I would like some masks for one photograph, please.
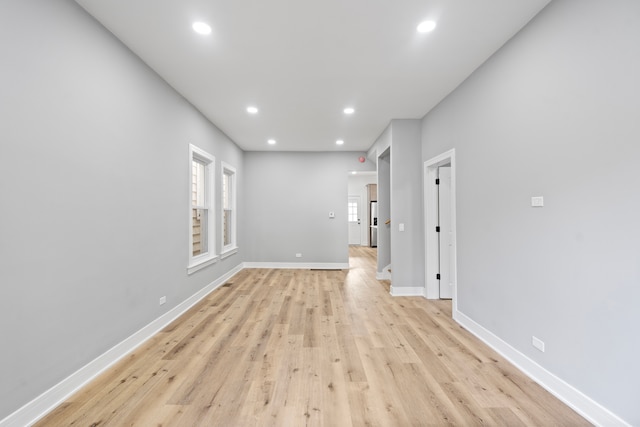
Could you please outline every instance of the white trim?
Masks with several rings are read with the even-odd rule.
[[[221,162],[221,186],[224,181],[225,170],[230,177],[231,187],[231,243],[225,246],[224,243],[224,201],[223,199],[224,195],[221,189],[221,201],[220,205],[221,213],[221,252],[227,253],[236,249],[237,251],[237,242],[236,211],[237,207],[236,198],[237,175],[236,168],[225,162]]]
[[[216,256],[211,256],[207,255],[207,256],[201,259],[197,258],[193,258],[194,262],[187,266],[187,274],[189,275],[204,268],[217,262],[219,258]]]
[[[238,265],[181,303],[98,357],[10,415],[0,421],[0,427],[22,427],[31,425],[43,417],[96,377],[148,340],[236,274],[243,269],[242,265]]]
[[[376,279],[379,280],[391,280],[391,273],[390,271],[391,267],[391,263],[383,268],[381,272],[376,272]]]
[[[215,157],[207,152],[192,144],[189,144],[189,159],[188,166],[189,174],[188,185],[189,183],[188,192],[188,256],[187,275],[192,273],[210,265],[217,261],[215,233],[216,222],[215,221]],[[193,235],[192,210],[194,207],[191,200],[192,194],[192,165],[194,160],[198,160],[205,164],[205,203],[207,211],[207,252],[193,257]]]
[[[383,272],[376,272],[376,279],[379,280],[391,280],[391,273],[386,270],[381,271]]]
[[[438,197],[435,182],[438,167],[447,164],[451,164],[451,218],[453,255],[451,262],[453,292],[452,303],[454,313],[457,309],[457,253],[456,202],[456,167],[455,148],[448,151],[424,162],[424,191],[425,257],[425,297],[429,299],[439,299],[439,283],[436,277],[439,263],[438,256],[439,252],[437,235],[435,228],[437,224],[438,207]]]
[[[453,318],[462,326],[514,365],[526,375],[590,422],[597,426],[605,426],[609,427],[618,426],[630,427],[631,425],[607,409],[572,386],[545,369],[510,345],[459,311],[454,311]]]
[[[425,293],[425,289],[421,286],[407,287],[390,286],[390,294],[396,297],[413,296],[417,296],[424,297]]]
[[[232,255],[236,254],[238,251],[238,247],[230,247],[220,254],[220,258],[223,259],[225,259]]]
[[[244,262],[244,268],[282,269],[325,269],[334,270],[349,269],[349,263],[302,263],[270,262]]]

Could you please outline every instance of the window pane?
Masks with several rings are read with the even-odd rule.
[[[352,222],[356,222],[358,219],[358,214],[357,210],[358,204],[355,202],[348,202],[348,221]]]
[[[206,201],[205,194],[205,165],[198,161],[194,160],[192,163],[192,206],[205,206]]]
[[[232,244],[232,211],[228,209],[224,209],[224,221],[223,234],[224,232],[223,241],[224,246]]]
[[[192,209],[192,238],[193,240],[192,255],[195,256],[208,252],[207,225],[207,219],[208,209]]]
[[[231,178],[229,174],[225,172],[223,175],[223,209],[230,209],[231,201],[231,193],[230,195],[231,189]]]

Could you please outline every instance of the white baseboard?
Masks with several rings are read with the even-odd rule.
[[[376,272],[376,279],[379,280],[391,280],[391,263],[383,268],[381,272]]]
[[[590,422],[597,426],[610,427],[618,426],[631,427],[625,421],[566,382],[557,377],[480,325],[459,311],[455,311],[452,318],[486,344],[504,357],[526,375],[574,410]]]
[[[0,421],[0,427],[22,427],[32,425],[51,411],[81,388],[160,331],[185,312],[244,268],[239,265],[175,307],[92,361],[24,406]]]
[[[294,263],[272,262],[244,262],[244,268],[253,268],[276,269],[307,269],[330,270],[334,270],[349,269],[349,263]]]
[[[390,294],[393,296],[419,296],[424,297],[424,287],[398,287],[390,286]]]

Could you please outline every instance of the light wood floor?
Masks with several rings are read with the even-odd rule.
[[[588,423],[451,320],[451,301],[430,301],[417,297],[390,297],[387,283],[375,280],[375,249],[352,247],[349,271],[322,271],[245,269],[153,338],[40,421],[41,426],[383,426],[496,425],[515,426],[588,425]]]

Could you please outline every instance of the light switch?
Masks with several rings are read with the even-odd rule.
[[[401,232],[405,231],[405,227],[404,223],[399,223],[399,231]]]
[[[535,197],[531,197],[531,206],[534,207],[543,207],[544,205],[544,201],[543,196],[533,196]]]

